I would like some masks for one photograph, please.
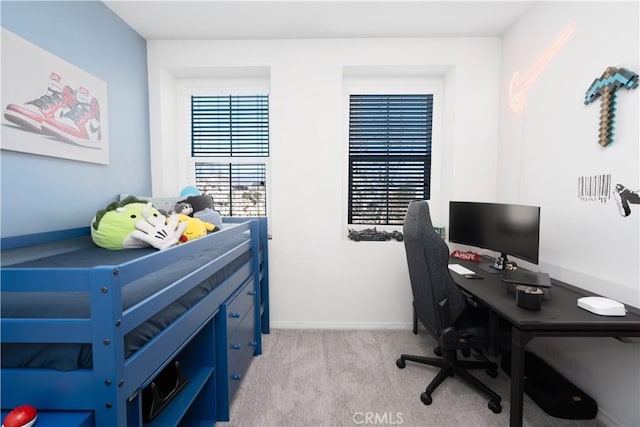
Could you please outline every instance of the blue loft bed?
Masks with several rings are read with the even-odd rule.
[[[1,306],[2,367],[0,376],[3,411],[28,403],[43,411],[90,413],[97,427],[214,424],[220,413],[228,414],[232,394],[224,401],[217,396],[232,378],[240,378],[250,363],[251,356],[261,354],[261,333],[269,333],[267,218],[226,218],[222,229],[205,237],[161,251],[150,248],[111,251],[97,247],[91,240],[88,227],[2,239]],[[145,404],[142,391],[174,362],[178,361],[188,382],[153,420],[144,419]],[[250,350],[242,350],[242,364],[220,357],[237,325],[226,319],[228,310],[243,307],[229,314],[243,332],[235,335],[250,341]],[[224,327],[229,322],[228,335]]]

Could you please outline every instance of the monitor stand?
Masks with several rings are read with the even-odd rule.
[[[506,254],[502,254],[495,258],[484,255],[482,256],[478,266],[482,271],[492,274],[502,274],[507,260]],[[498,266],[502,266],[504,268],[499,268]]]
[[[504,270],[500,270],[495,267],[493,261],[488,261],[483,259],[479,262],[478,267],[483,271],[492,274],[502,274]]]

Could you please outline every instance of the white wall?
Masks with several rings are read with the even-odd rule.
[[[396,242],[353,242],[346,239],[347,137],[343,80],[346,69],[348,75],[427,77],[440,80],[443,88],[442,120],[435,148],[441,163],[434,166],[437,198],[432,201],[434,224],[446,225],[450,198],[495,199],[499,63],[500,39],[460,39],[291,40],[246,41],[150,41],[148,45],[153,191],[155,195],[175,195],[182,187],[174,154],[181,137],[176,130],[176,87],[181,79],[189,77],[231,77],[245,69],[268,67],[270,79],[271,206],[272,239],[270,245],[271,318],[273,327],[408,327],[411,321],[411,297],[403,245]]]
[[[639,73],[639,2],[616,3],[610,2],[541,2],[532,8],[504,37],[501,68],[499,144],[497,194],[500,199],[540,205],[542,214],[540,268],[559,279],[635,306],[640,306],[640,205],[631,205],[632,214],[624,219],[619,213],[613,198],[604,203],[579,201],[577,194],[577,178],[584,175],[611,174],[613,183],[620,183],[636,191],[640,188],[639,106],[640,90],[618,90],[615,142],[605,149],[597,145],[601,100],[589,105],[583,105],[585,93],[595,78],[599,78],[607,66],[623,67]],[[535,339],[531,344],[532,349],[597,400],[602,418],[610,425],[640,426],[640,344],[624,344],[612,339],[556,339]],[[525,107],[519,114],[509,108],[509,87],[514,71],[526,72],[565,29],[574,24],[573,32],[530,86]]]
[[[205,41],[153,41],[148,43],[153,189],[154,195],[174,195],[182,188],[175,155],[181,137],[177,130],[177,82],[186,77],[228,77],[254,67],[270,69],[272,199],[271,284],[272,323],[273,327],[407,327],[411,320],[410,293],[402,245],[395,242],[351,242],[345,238],[346,144],[343,86],[344,70],[364,69],[374,73],[416,76],[416,72],[441,79],[444,89],[439,146],[438,199],[433,201],[434,224],[447,225],[447,201],[453,199],[493,200],[539,204],[543,209],[540,268],[564,280],[634,305],[640,305],[639,229],[640,207],[634,205],[631,217],[619,217],[613,198],[604,204],[577,201],[577,176],[607,173],[636,191],[640,186],[638,171],[638,90],[619,94],[616,143],[605,150],[597,145],[599,102],[586,106],[582,104],[587,87],[609,65],[623,66],[638,72],[638,3],[539,3],[534,8],[502,39],[474,39]],[[535,339],[531,347],[597,400],[606,423],[628,426],[640,425],[637,401],[640,391],[640,347],[607,339]],[[509,110],[508,86],[514,70],[525,72],[568,25],[575,23],[574,33],[529,87],[526,109],[517,114]]]

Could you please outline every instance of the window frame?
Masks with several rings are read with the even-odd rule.
[[[349,141],[350,95],[370,95],[381,94],[385,95],[406,94],[433,94],[432,130],[431,136],[430,205],[433,210],[440,209],[441,159],[442,102],[443,84],[441,79],[425,77],[405,76],[375,77],[344,77],[344,127],[343,132],[344,136],[343,187],[344,194],[343,199],[343,213],[344,231],[343,236],[347,235],[349,229],[362,229],[375,227],[379,230],[397,231],[402,229],[402,225],[370,224],[354,224],[349,222],[349,187],[350,183],[349,156]]]
[[[266,205],[266,216],[271,217],[271,154],[271,135],[269,135],[269,156],[200,156],[192,157],[191,112],[191,96],[269,95],[269,125],[271,125],[271,101],[269,79],[265,78],[212,78],[210,79],[184,79],[178,83],[178,102],[180,128],[178,132],[180,136],[180,140],[178,168],[178,175],[182,181],[181,186],[193,185],[196,181],[195,163],[247,164],[256,163],[265,165]]]

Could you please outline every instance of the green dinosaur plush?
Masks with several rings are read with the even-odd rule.
[[[171,216],[168,222],[163,215],[148,202],[140,200],[132,196],[126,198],[121,201],[112,203],[104,209],[97,212],[91,223],[91,235],[94,243],[103,248],[114,250],[151,246],[161,249],[165,249],[177,243],[186,226],[179,223],[177,216]]]

